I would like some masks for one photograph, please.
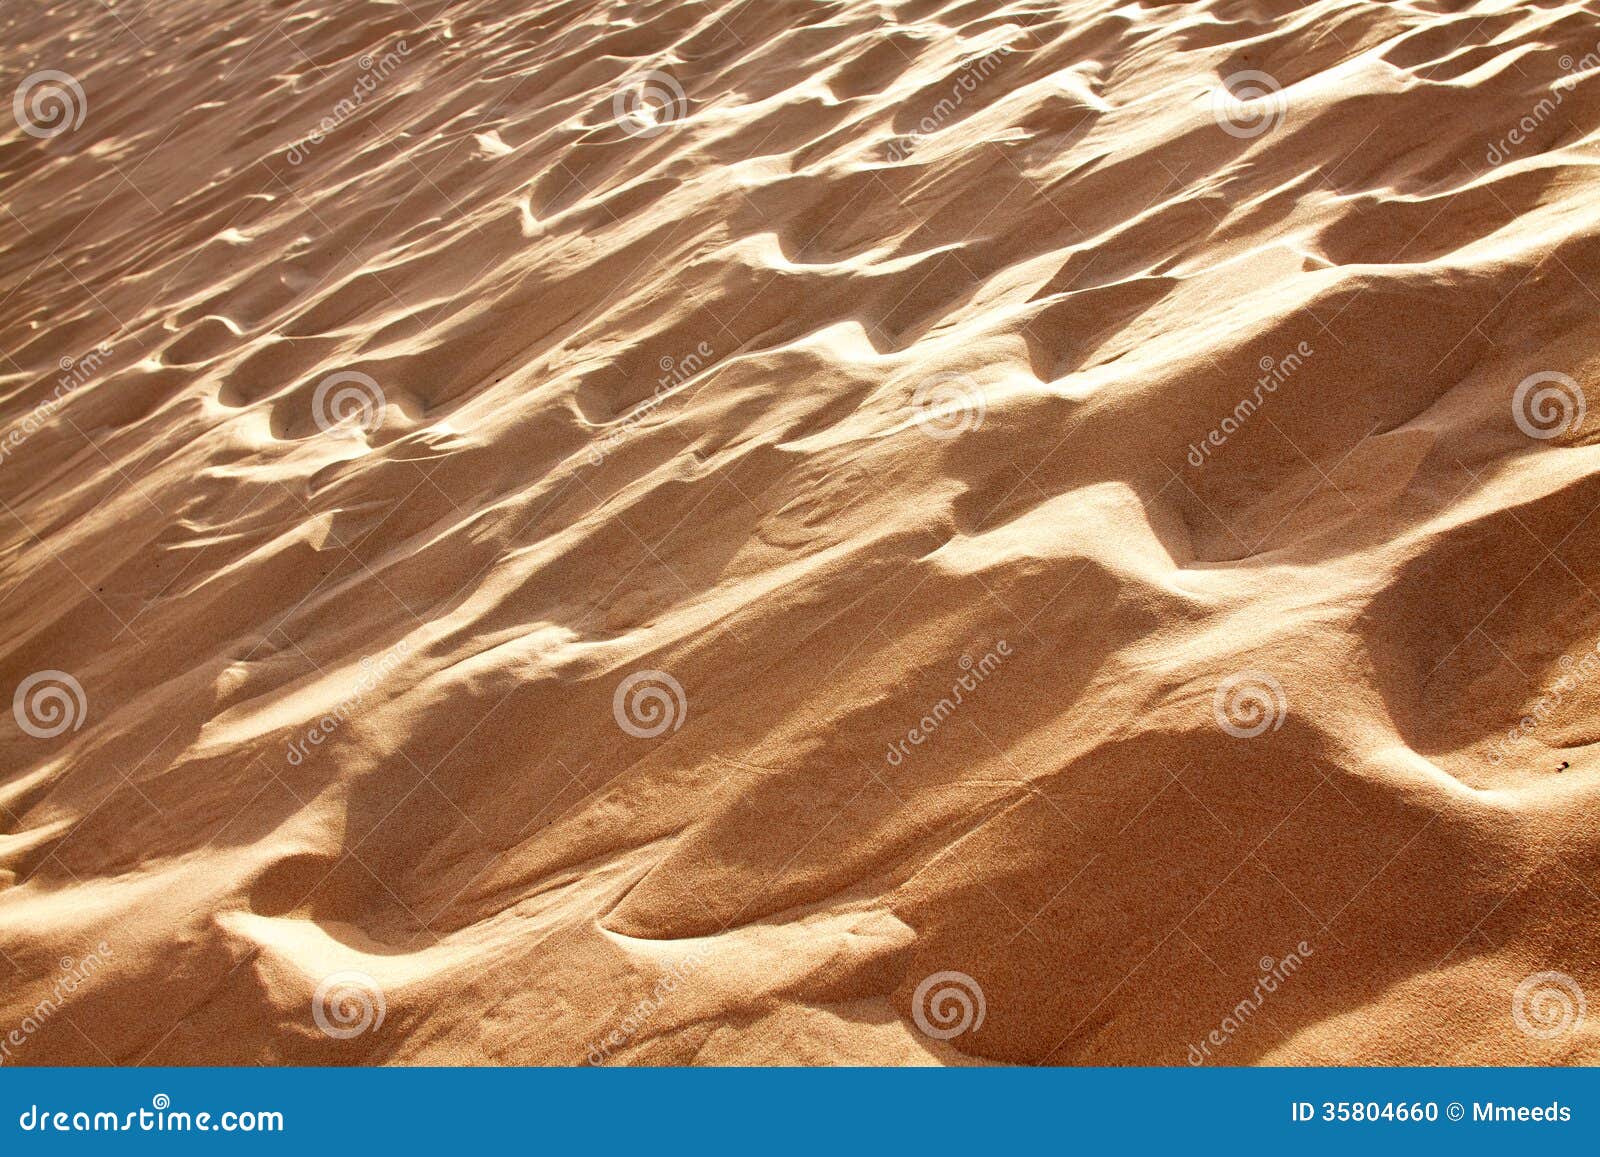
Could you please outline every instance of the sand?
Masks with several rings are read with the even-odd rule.
[[[1596,1063],[1600,912],[1600,425],[1584,394],[1600,370],[1600,24],[1593,3],[1005,3],[955,0],[588,3],[127,0],[4,8],[0,52],[15,114],[0,125],[0,699],[0,1062],[11,1064],[1117,1064]]]

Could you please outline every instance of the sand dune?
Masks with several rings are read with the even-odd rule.
[[[1191,4],[821,0],[605,2],[152,2],[6,7],[0,42],[15,117],[0,130],[0,689],[13,703],[0,736],[0,1052],[4,1063],[887,1063],[1595,1063],[1600,899],[1600,449],[1584,392],[1600,370],[1600,4],[1215,0]]]

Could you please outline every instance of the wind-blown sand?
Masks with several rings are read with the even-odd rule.
[[[1023,4],[945,2],[122,2],[0,11],[0,58],[20,123],[0,135],[0,574],[0,1027],[3,1063],[1595,1063],[1600,883],[1600,452],[1583,393],[1600,368],[1600,7],[1597,3]]]

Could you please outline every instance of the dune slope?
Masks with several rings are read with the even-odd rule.
[[[1600,367],[1600,4],[1223,0],[1179,4],[820,0],[625,2],[154,0],[4,8],[0,52],[15,114],[0,130],[0,695],[0,1030],[4,1063],[1595,1063],[1600,901],[1600,429],[1584,394]]]

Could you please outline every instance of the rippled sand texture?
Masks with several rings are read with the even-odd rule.
[[[0,1031],[5,1063],[1595,1063],[1600,915],[1600,405],[1582,405],[1600,364],[1600,4],[818,2],[129,2],[6,6],[0,18],[6,92],[45,71],[0,134],[0,446],[0,700]]]

